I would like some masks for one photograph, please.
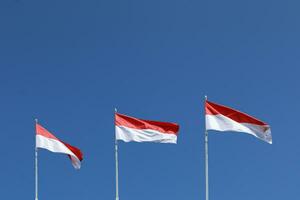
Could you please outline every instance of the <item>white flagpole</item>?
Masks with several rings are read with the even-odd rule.
[[[115,161],[116,167],[115,165],[116,169],[115,167],[116,179],[116,200],[119,200],[119,175],[118,170],[119,172],[118,165],[118,142],[115,135]],[[115,114],[117,113],[117,109],[115,107]]]
[[[205,182],[206,188],[206,200],[209,200],[209,183],[208,168],[208,132],[206,128],[206,116],[204,113],[205,119],[205,170],[206,184]],[[207,100],[207,96],[205,96],[205,104]]]
[[[35,200],[38,200],[38,150],[36,146],[36,143],[35,145]],[[38,119],[35,119],[35,125],[37,125],[38,121]],[[35,135],[35,139],[36,141],[36,137]]]

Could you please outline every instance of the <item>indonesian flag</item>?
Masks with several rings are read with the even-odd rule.
[[[272,144],[272,139],[270,127],[269,125],[253,117],[241,112],[225,106],[216,104],[208,101],[207,100],[205,104],[206,122],[206,130],[227,131],[231,131],[242,132],[247,133],[253,135],[258,138]]]
[[[36,147],[46,149],[52,152],[59,153],[67,154],[71,160],[72,164],[73,165],[75,169],[80,169],[81,165],[81,161],[83,160],[83,155],[81,151],[77,148],[66,143],[62,141],[57,138],[47,130],[45,128],[38,124],[36,124]]]
[[[134,141],[135,142],[147,142],[168,143],[172,143],[177,144],[177,136],[179,129],[179,125],[174,123],[145,120],[139,119],[132,117],[127,116],[122,114],[116,113],[115,116],[115,129],[116,139],[126,142]]]

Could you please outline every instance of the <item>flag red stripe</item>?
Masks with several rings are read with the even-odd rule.
[[[60,141],[58,138],[57,138],[47,130],[45,128],[38,124],[36,124],[36,133],[37,135],[41,135],[48,138],[53,139]]]
[[[162,133],[169,134],[173,134],[177,135],[177,134],[179,130],[179,125],[174,123],[164,122],[154,121],[139,119],[132,117],[127,116],[122,114],[116,113],[115,116],[115,125],[118,126],[122,126],[130,128],[138,129],[142,130],[143,129],[150,129],[158,131]]]
[[[216,115],[220,114],[225,116],[239,123],[249,123],[259,125],[267,125],[267,124],[251,116],[241,112],[225,106],[206,101],[206,104],[205,109],[206,115]]]
[[[71,146],[71,145],[61,141],[65,146],[73,152],[80,161],[84,160],[83,159],[83,153],[79,150],[81,149],[75,148],[77,147]],[[69,157],[71,156],[69,155],[68,155]]]

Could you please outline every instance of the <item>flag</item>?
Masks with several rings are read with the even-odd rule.
[[[72,164],[73,165],[75,169],[80,169],[81,165],[81,161],[83,160],[83,155],[81,151],[77,148],[66,143],[62,141],[57,138],[47,130],[45,128],[38,124],[36,124],[36,147],[46,149],[52,152],[59,153],[67,154],[71,160]]]
[[[207,100],[205,104],[206,130],[227,131],[231,131],[242,132],[250,134],[262,140],[272,144],[272,139],[270,126],[264,122],[246,114],[228,107],[221,105],[216,104],[208,101]]]
[[[116,139],[126,142],[134,141],[135,142],[146,142],[169,143],[177,143],[177,136],[179,129],[179,125],[174,123],[154,121],[139,119],[132,117],[127,116],[122,114],[116,113],[115,116],[115,129]]]

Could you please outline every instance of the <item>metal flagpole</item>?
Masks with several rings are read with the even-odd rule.
[[[38,200],[38,150],[35,144],[35,200]],[[38,121],[38,119],[35,119],[35,125],[37,125]],[[36,140],[36,135],[35,138]]]
[[[205,169],[206,185],[206,200],[209,200],[209,183],[208,168],[208,132],[206,128],[206,115],[205,117]],[[207,97],[207,96],[205,96],[205,103],[206,105]]]
[[[116,169],[115,167],[116,179],[116,200],[119,200],[119,175],[118,170],[119,172],[118,165],[118,142],[116,138],[116,135],[115,137],[115,161],[116,167],[115,165]],[[115,114],[117,113],[117,109],[115,107]]]

